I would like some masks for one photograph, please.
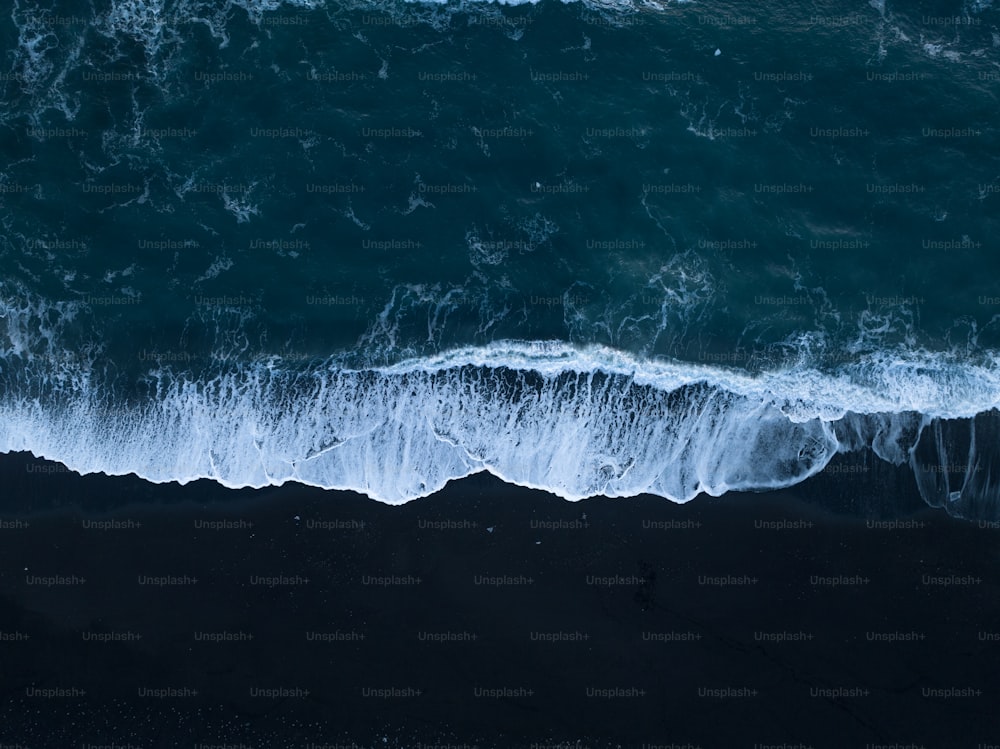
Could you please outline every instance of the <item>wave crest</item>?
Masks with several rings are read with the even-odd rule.
[[[4,388],[0,403],[0,452],[27,451],[62,462],[79,473],[134,474],[154,482],[211,479],[230,487],[260,487],[294,481],[331,489],[350,489],[394,505],[434,493],[450,480],[486,470],[513,484],[543,489],[572,501],[596,495],[619,497],[650,493],[683,503],[698,495],[789,487],[822,470],[836,453],[868,448],[895,465],[910,461],[926,500],[938,506],[997,492],[991,472],[981,469],[991,441],[985,434],[998,391],[995,370],[893,365],[875,377],[863,367],[834,376],[809,370],[774,372],[754,377],[734,371],[675,362],[644,362],[605,348],[577,350],[560,343],[504,342],[376,368],[348,370],[329,362],[299,368],[272,362],[232,366],[203,377],[165,367],[151,370],[140,392],[124,399],[92,378],[44,377],[42,369],[12,355],[0,364]],[[967,480],[935,468],[950,461],[970,468]]]

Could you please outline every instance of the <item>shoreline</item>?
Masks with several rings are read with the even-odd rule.
[[[767,503],[772,500],[782,502],[810,495],[808,503],[839,517],[862,519],[888,519],[903,517],[930,508],[922,499],[909,466],[895,466],[866,451],[834,455],[824,470],[788,488],[754,491],[730,491],[716,498],[704,493],[682,504],[655,494],[645,493],[631,497],[592,496],[579,500],[567,500],[547,490],[524,487],[506,482],[485,470],[449,482],[443,488],[427,496],[396,504],[384,502],[352,490],[326,489],[290,481],[280,486],[230,489],[210,479],[197,479],[182,485],[178,482],[154,483],[133,474],[113,477],[103,473],[79,474],[59,462],[36,457],[30,452],[0,453],[0,482],[9,489],[7,502],[0,512],[11,514],[44,512],[75,505],[83,512],[113,512],[134,504],[143,509],[195,502],[223,506],[264,503],[277,493],[313,498],[345,497],[388,508],[401,508],[443,501],[471,490],[496,492],[503,491],[541,498],[571,508],[597,502],[627,503],[652,502],[679,508],[693,506],[706,501]]]

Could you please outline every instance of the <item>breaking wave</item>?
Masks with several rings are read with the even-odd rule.
[[[752,375],[724,368],[664,360],[644,360],[604,347],[575,348],[558,342],[498,342],[379,367],[348,369],[334,362],[285,363],[277,359],[241,364],[218,362],[213,372],[194,373],[189,368],[160,362],[123,389],[98,349],[87,359],[36,355],[23,341],[46,331],[25,331],[8,307],[6,349],[0,361],[0,452],[26,451],[61,462],[79,473],[134,474],[153,482],[188,482],[205,477],[229,487],[261,487],[293,481],[325,488],[355,490],[385,503],[398,504],[434,493],[451,480],[485,470],[512,484],[546,490],[571,501],[593,496],[623,497],[649,493],[682,503],[699,495],[789,487],[821,471],[836,453],[868,449],[887,462],[911,465],[925,500],[960,515],[992,513],[1000,492],[995,473],[1000,371],[995,360],[969,365],[930,355],[908,361],[876,356],[829,373],[803,367]]]

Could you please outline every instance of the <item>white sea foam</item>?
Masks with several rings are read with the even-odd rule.
[[[698,495],[791,486],[820,471],[836,453],[869,447],[891,463],[905,462],[930,420],[971,417],[995,408],[1000,397],[1000,369],[994,359],[972,366],[930,354],[902,359],[872,356],[831,374],[803,366],[754,376],[737,370],[666,360],[644,360],[603,347],[576,348],[562,342],[500,342],[364,369],[344,369],[330,361],[307,368],[278,360],[245,364],[217,362],[215,372],[193,373],[164,367],[148,372],[149,392],[123,403],[91,369],[101,362],[98,351],[86,362],[54,358],[62,321],[80,311],[72,306],[30,309],[9,304],[0,311],[0,451],[31,451],[83,473],[136,474],[155,483],[209,478],[230,487],[260,487],[294,481],[326,488],[352,489],[393,505],[432,493],[453,479],[486,470],[513,484],[545,489],[567,499],[652,493],[682,503]]]

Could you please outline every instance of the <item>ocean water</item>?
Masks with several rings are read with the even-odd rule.
[[[231,487],[300,483],[358,491],[393,505],[430,495],[453,479],[482,471],[570,499],[650,493],[681,503],[704,495],[792,486],[822,471],[839,452],[911,466],[924,500],[959,517],[1000,519],[1000,137],[1000,18],[990,2],[806,2],[779,9],[726,2],[412,2],[348,0],[97,0],[89,4],[16,1],[0,20],[0,144],[0,452],[29,451],[83,473],[136,474],[155,483],[209,478]]]

